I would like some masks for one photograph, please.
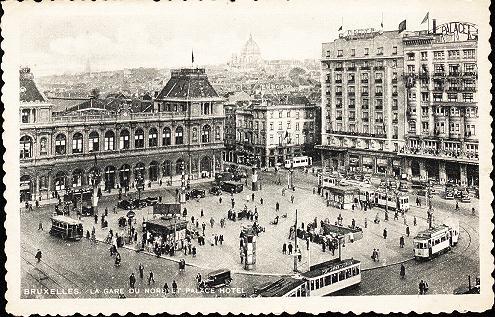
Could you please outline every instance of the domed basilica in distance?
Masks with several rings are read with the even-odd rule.
[[[247,42],[246,42],[241,50],[239,55],[235,54],[232,55],[232,59],[230,65],[235,68],[246,69],[255,68],[262,65],[263,61],[258,44],[254,41],[251,33]]]

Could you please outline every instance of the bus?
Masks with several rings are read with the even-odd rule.
[[[449,225],[444,224],[419,232],[413,240],[414,248],[414,256],[416,260],[423,260],[430,259],[441,254],[449,251],[453,246],[457,245],[459,234],[459,229],[458,224],[453,223]]]
[[[325,296],[350,287],[359,285],[361,282],[361,274],[360,261],[353,259],[347,259],[341,260],[337,258],[311,266],[309,271],[303,273],[292,277],[283,277],[273,283],[265,285],[255,290],[253,297],[296,297],[319,296]]]
[[[300,157],[296,157],[289,159],[285,160],[284,168],[288,169],[292,167],[294,168],[301,167],[307,167],[312,165],[312,158],[307,156],[298,156]]]

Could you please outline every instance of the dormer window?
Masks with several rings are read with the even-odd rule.
[[[30,109],[22,109],[21,112],[21,122],[24,123],[29,123],[30,119]]]

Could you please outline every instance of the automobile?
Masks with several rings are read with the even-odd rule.
[[[144,203],[145,202],[147,206],[152,206],[158,203],[159,200],[158,197],[153,197],[149,196],[151,197],[147,197],[144,199]]]
[[[461,197],[460,201],[464,203],[468,203],[471,202],[471,199],[469,194],[467,193],[463,193],[461,196]]]
[[[133,208],[133,204],[128,200],[120,200],[119,202],[118,200],[117,206],[118,208],[126,210],[129,210]]]
[[[191,190],[187,193],[186,194],[186,198],[189,199],[194,199],[203,198],[207,195],[205,195],[205,191],[201,189],[196,189],[196,188]]]
[[[206,279],[200,282],[198,286],[200,289],[211,288],[217,288],[225,286],[227,286],[231,283],[232,279],[230,270],[224,269],[219,269],[208,274]]]
[[[210,188],[209,192],[210,194],[218,196],[222,194],[221,188],[218,186],[212,186],[214,187]]]
[[[454,199],[454,195],[453,191],[446,191],[445,194],[444,199],[448,200],[452,200]]]

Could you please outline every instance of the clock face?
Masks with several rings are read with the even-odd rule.
[[[23,86],[20,87],[20,92],[23,93],[27,92],[26,91],[26,88]]]

